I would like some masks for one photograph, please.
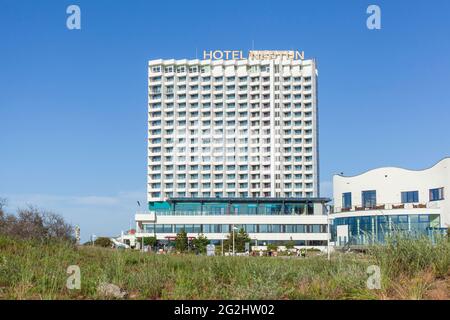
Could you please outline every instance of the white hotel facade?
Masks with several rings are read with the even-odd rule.
[[[149,93],[148,104],[148,211],[136,214],[137,237],[155,236],[160,240],[169,240],[184,229],[192,238],[203,232],[212,241],[224,239],[233,227],[246,229],[252,239],[266,243],[293,240],[300,246],[324,247],[328,240],[326,206],[329,199],[319,198],[317,67],[315,62],[294,51],[250,51],[247,58],[241,51],[220,52],[204,52],[206,59],[150,60],[148,66]]]

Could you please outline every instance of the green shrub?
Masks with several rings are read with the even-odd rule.
[[[450,244],[444,237],[439,236],[435,239],[435,244],[427,237],[413,237],[400,233],[395,233],[387,239],[385,245],[375,245],[369,248],[369,254],[374,258],[376,263],[380,266],[382,273],[390,279],[397,277],[401,275],[412,276],[424,271],[429,270],[439,276],[445,275],[449,272],[450,262]]]
[[[188,241],[187,234],[183,228],[179,233],[177,233],[175,241],[175,247],[177,251],[182,252],[186,252],[188,249]]]
[[[145,246],[149,246],[153,248],[157,246],[158,242],[157,238],[153,236],[151,237],[144,237],[144,244]]]
[[[112,242],[109,238],[103,237],[99,237],[94,241],[94,245],[102,247],[107,248],[112,246]]]
[[[204,254],[206,253],[206,248],[207,246],[210,242],[204,234],[199,234],[197,238],[193,239],[193,245],[194,247],[199,253]]]
[[[232,250],[233,242],[233,234],[234,236],[234,241],[235,251],[238,252],[244,252],[245,250],[245,243],[250,243],[251,241],[250,237],[249,236],[242,227],[241,229],[237,230],[239,231],[232,232],[228,235],[226,240],[224,241],[224,245],[225,251]]]

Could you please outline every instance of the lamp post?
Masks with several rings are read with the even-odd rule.
[[[331,236],[330,225],[330,211],[328,207],[324,204],[326,212],[327,212],[327,260],[330,260],[330,240]]]
[[[233,223],[232,227],[232,231],[233,243],[233,256],[235,256],[235,230],[237,229]]]
[[[222,225],[221,226],[221,246],[222,256],[224,256],[224,236],[223,229],[224,229]]]
[[[233,223],[232,230],[232,247],[233,257],[235,254],[235,234],[234,230],[235,230],[234,224]]]
[[[144,236],[143,231],[145,230],[141,230],[141,229],[138,223],[136,223],[136,231],[135,235],[137,236],[138,231],[140,234],[141,232],[141,252],[144,252]],[[141,207],[140,201],[136,201],[136,202],[138,206],[138,212],[140,211],[140,207]],[[130,221],[130,231],[131,229],[131,219]],[[136,240],[138,241],[138,239],[136,236]]]

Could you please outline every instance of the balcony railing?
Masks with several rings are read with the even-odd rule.
[[[334,207],[331,213],[343,213],[350,212],[382,210],[389,210],[412,209],[438,209],[439,207],[438,203],[434,202],[429,202],[427,203],[395,203],[381,204],[377,204],[373,206],[367,206],[357,205],[349,207]]]

